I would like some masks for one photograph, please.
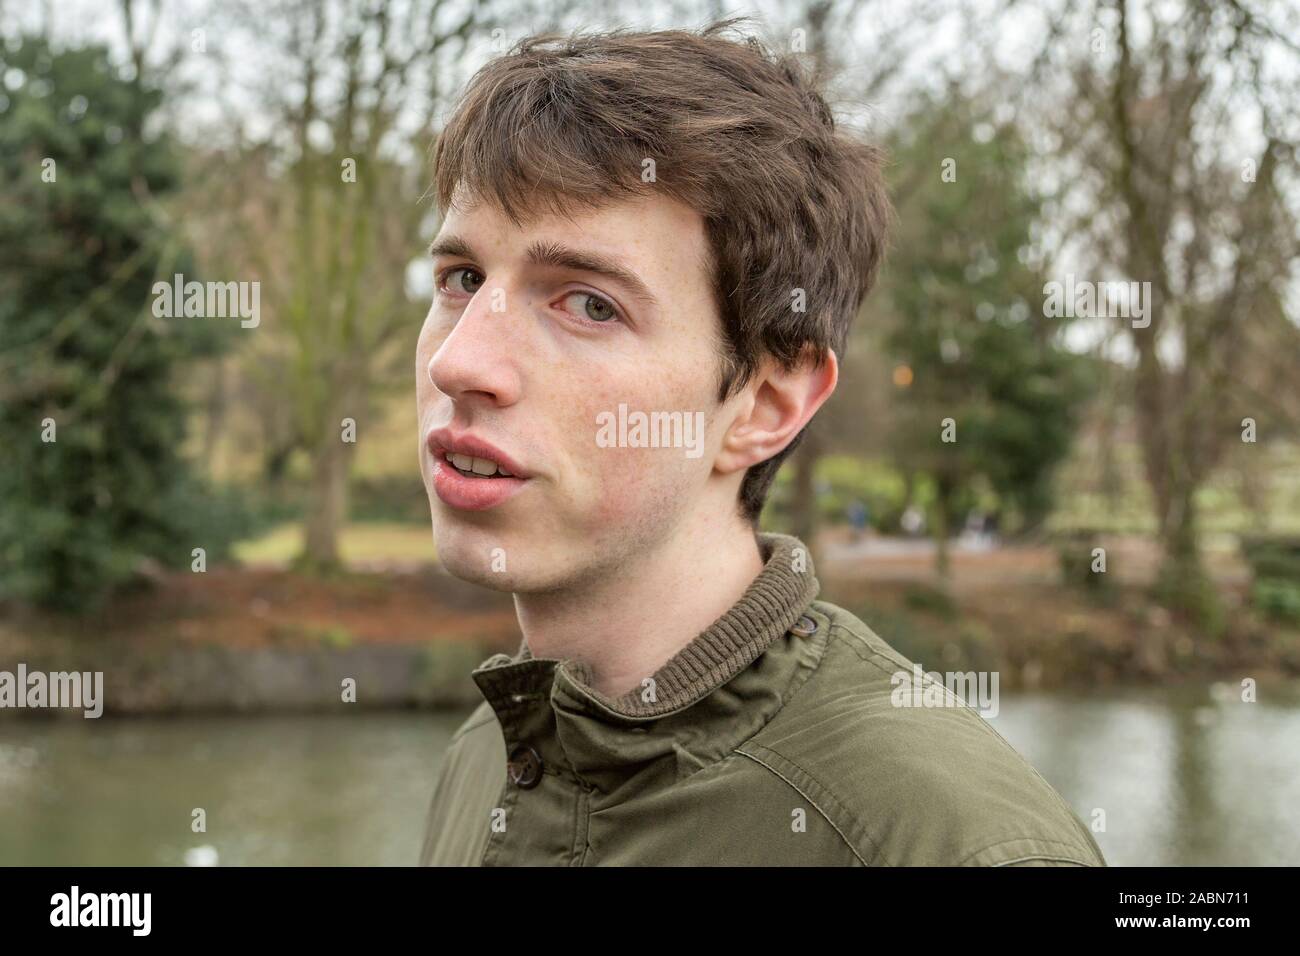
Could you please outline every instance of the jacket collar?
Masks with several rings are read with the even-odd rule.
[[[820,589],[806,547],[795,537],[761,533],[757,539],[765,565],[737,603],[654,673],[652,685],[614,698],[592,688],[590,669],[581,661],[532,657],[525,639],[514,657],[496,654],[471,674],[501,723],[508,748],[525,742],[541,750],[542,759],[555,771],[569,773],[603,789],[614,786],[629,770],[672,752],[681,764],[700,765],[719,759],[762,726],[779,708],[792,681],[806,661],[798,646],[817,629],[819,615],[805,615]],[[751,666],[768,651],[772,652],[760,667]]]

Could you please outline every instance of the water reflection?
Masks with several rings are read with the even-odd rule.
[[[0,862],[6,864],[145,865],[414,864],[437,763],[460,719],[454,715],[386,714],[12,722],[0,726]],[[206,811],[206,833],[191,832],[192,813],[197,807]]]
[[[1203,687],[1166,691],[1139,691],[1101,696],[1034,695],[1003,699],[1001,714],[990,722],[1063,794],[1086,824],[1098,809],[1105,811],[1105,831],[1094,834],[1111,865],[1294,865],[1300,861],[1300,704],[1294,691],[1263,690],[1257,703],[1242,703],[1238,692],[1212,694]]]
[[[11,721],[0,723],[0,864],[127,865],[408,865],[416,860],[427,804],[438,761],[462,715],[358,714],[353,716],[237,717],[175,719]],[[1242,704],[1235,692],[1215,695],[1201,689],[1097,695],[1004,695],[993,725],[1058,789],[1086,823],[1104,810],[1106,829],[1096,837],[1112,865],[1295,865],[1300,859],[1300,699],[1261,691],[1260,703]],[[191,832],[194,809],[206,811],[206,833]]]

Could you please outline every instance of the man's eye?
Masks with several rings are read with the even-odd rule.
[[[582,292],[574,292],[566,296],[566,301],[574,298],[587,299],[586,304],[580,308],[579,314],[591,321],[601,323],[608,322],[618,318],[618,312],[614,305],[605,299],[590,293]]]
[[[451,291],[463,292],[472,296],[485,281],[483,276],[472,269],[467,267],[459,267],[448,271],[444,276],[443,282]]]

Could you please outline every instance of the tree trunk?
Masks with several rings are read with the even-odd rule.
[[[952,487],[945,478],[941,477],[936,482],[936,498],[934,510],[933,532],[936,548],[936,572],[945,583],[950,577],[950,561],[948,540],[951,521],[950,516]]]
[[[1213,634],[1219,631],[1222,623],[1220,607],[1215,589],[1201,558],[1195,499],[1197,483],[1189,481],[1171,482],[1164,500],[1157,500],[1160,520],[1159,530],[1162,558],[1156,581],[1156,593],[1160,600],[1174,610],[1190,614],[1195,622]]]
[[[304,547],[298,565],[314,572],[325,572],[337,569],[341,564],[338,547],[338,538],[347,517],[347,488],[351,446],[341,440],[337,432],[327,432],[324,442],[315,449],[311,465],[313,472],[306,512]]]
[[[212,378],[208,388],[206,399],[206,411],[203,431],[202,448],[200,454],[205,476],[210,478],[214,476],[216,451],[226,424],[228,407],[227,376],[227,363],[223,356],[213,362],[211,370]]]

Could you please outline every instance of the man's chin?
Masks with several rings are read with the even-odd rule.
[[[521,582],[518,565],[521,559],[519,546],[497,534],[478,527],[466,526],[452,517],[443,516],[434,520],[433,535],[439,561],[448,572],[457,578],[498,591],[511,592],[517,591]]]
[[[451,575],[467,582],[501,592],[512,593],[516,591],[514,576],[504,573],[492,572],[486,569],[482,565],[444,559],[442,563],[444,567]]]

